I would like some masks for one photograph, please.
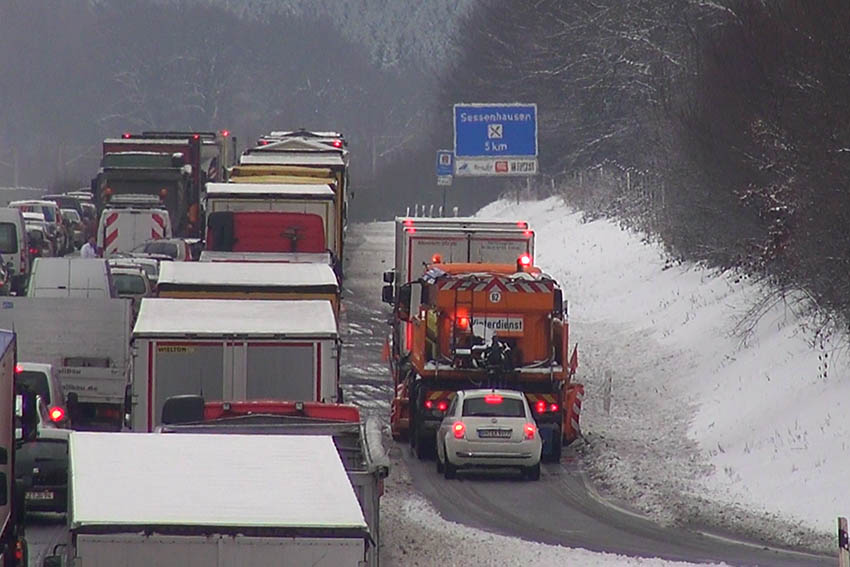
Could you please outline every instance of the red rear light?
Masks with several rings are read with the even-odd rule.
[[[404,230],[408,233],[415,233],[416,229],[412,227],[408,227]]]
[[[535,434],[536,430],[536,426],[532,423],[526,423],[524,427],[524,433],[525,439],[529,440],[534,439]]]
[[[337,139],[336,139],[332,141],[332,143],[333,147],[338,148],[342,148],[343,144],[341,140]]]
[[[528,237],[532,236],[533,232],[530,230],[525,230],[524,232],[524,236],[527,237]]]
[[[412,219],[408,218],[404,220],[403,223],[406,226],[412,226],[414,222]]]
[[[15,372],[18,373],[22,373],[24,370],[22,364],[18,363],[15,367]]]
[[[431,262],[434,263],[440,263],[442,262],[442,258],[440,254],[436,253],[433,256],[432,254]]]
[[[50,409],[49,414],[50,419],[54,422],[59,422],[63,420],[65,416],[64,410],[60,407],[55,407]]]
[[[518,221],[516,225],[520,228],[528,228],[528,223],[525,221]]]
[[[433,401],[429,399],[430,400],[425,400],[424,405],[425,408],[428,409],[432,409],[433,407]]]
[[[30,248],[29,251],[31,255],[34,255],[38,253],[38,249],[36,248]]]
[[[537,413],[545,413],[546,411],[547,405],[546,407],[546,402],[542,400],[538,400],[535,408]]]
[[[453,424],[452,429],[455,438],[460,439],[464,437],[465,433],[465,423],[458,421]]]
[[[553,404],[550,404],[549,409],[550,412],[555,412],[559,411],[559,405],[555,403],[551,403]]]
[[[467,330],[469,327],[469,317],[465,316],[459,316],[456,320],[457,327],[462,330]]]
[[[222,136],[227,137],[229,136],[230,132],[227,130],[222,130],[221,132]]]
[[[196,140],[199,139],[200,139],[200,135],[198,134],[193,134],[192,138]]]
[[[526,267],[530,266],[532,262],[531,257],[529,254],[525,253],[518,258],[518,262],[521,266]]]
[[[486,395],[484,398],[486,403],[489,404],[501,404],[503,400],[502,396],[495,394],[489,394],[491,395]]]
[[[440,400],[437,405],[437,409],[442,412],[446,411],[448,406],[448,403],[444,400]]]
[[[122,134],[122,138],[124,139],[128,139],[131,138],[131,133],[127,132],[126,132]]]

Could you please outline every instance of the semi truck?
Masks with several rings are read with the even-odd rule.
[[[132,316],[131,302],[126,298],[93,297],[6,297],[0,304],[0,328],[14,329],[18,337],[18,357],[22,361],[52,364],[57,370],[65,398],[72,400],[68,408],[75,428],[120,430],[123,422],[125,400],[130,374],[130,335]]]
[[[319,253],[330,252],[338,265],[341,252],[337,228],[336,193],[330,184],[248,184],[234,183],[207,183],[205,204],[206,224],[206,249],[212,251],[286,253]]]
[[[394,316],[403,323],[409,352],[392,362],[395,395],[391,405],[391,430],[396,439],[407,436],[420,459],[433,453],[435,433],[456,391],[476,387],[512,388],[524,392],[533,411],[544,445],[544,455],[555,462],[560,459],[562,445],[575,440],[580,434],[579,422],[583,385],[571,382],[578,364],[576,346],[570,355],[567,311],[561,288],[555,280],[532,266],[529,256],[521,255],[515,264],[432,263],[422,277],[401,287]]]
[[[157,288],[157,296],[163,298],[214,299],[266,299],[289,300],[328,300],[338,316],[340,301],[340,287],[332,268],[326,264],[268,263],[252,262],[236,263],[206,262],[166,262],[161,265]]]
[[[363,421],[356,406],[329,403],[262,400],[222,402],[207,402],[199,396],[179,396],[166,401],[162,418],[163,425],[157,429],[162,433],[247,434],[256,435],[330,435],[333,440],[356,495],[374,541],[367,553],[368,567],[379,567],[380,529],[380,499],[383,492],[383,479],[389,474],[389,460],[383,448],[380,422],[374,418]]]
[[[62,545],[42,562],[44,567],[149,567],[183,567],[189,565],[212,567],[255,567],[309,565],[316,567],[363,567],[370,547],[370,531],[332,439],[329,435],[120,434],[72,432],[69,444],[69,504],[67,516],[68,533]]]
[[[132,430],[150,432],[158,425],[164,403],[170,397],[182,394],[198,394],[211,401],[258,399],[337,402],[341,400],[339,381],[339,362],[340,342],[336,318],[331,303],[325,300],[281,301],[276,300],[246,301],[227,299],[207,299],[143,298],[132,336],[134,359],[130,407]]]

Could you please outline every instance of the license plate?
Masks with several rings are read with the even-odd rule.
[[[510,438],[512,434],[512,430],[506,429],[478,429],[478,436],[481,438]]]
[[[46,491],[32,492],[28,491],[25,495],[26,500],[54,500],[54,493],[51,491]]]

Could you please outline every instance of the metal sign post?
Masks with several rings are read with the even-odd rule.
[[[504,104],[454,104],[455,176],[530,176],[538,174],[537,104],[508,103]]]
[[[441,211],[447,211],[446,207],[447,187],[452,185],[454,165],[454,152],[450,150],[438,150],[436,163],[437,185],[442,187],[442,204]]]

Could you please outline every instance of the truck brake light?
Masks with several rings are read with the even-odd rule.
[[[549,407],[549,411],[555,413],[553,412],[557,412],[559,409],[559,405],[555,403],[551,403]]]
[[[531,265],[532,262],[530,254],[525,253],[521,255],[520,255],[518,259],[518,264],[523,267],[527,267]]]
[[[18,363],[15,367],[15,372],[18,373],[22,373],[24,370],[22,364]]]
[[[516,225],[520,228],[528,228],[528,223],[525,221],[518,221]]]
[[[427,400],[425,400],[424,405],[425,408],[430,410],[431,409],[433,408],[433,401],[429,399]]]
[[[332,141],[332,146],[336,148],[342,148],[343,144],[341,140],[337,139],[336,139]]]
[[[469,327],[469,318],[465,316],[461,316],[456,319],[457,327],[462,330],[467,330]]]
[[[230,133],[229,130],[225,130],[227,129],[223,130],[222,129],[221,133],[223,137],[228,137]]]
[[[438,402],[437,407],[438,411],[444,412],[447,410],[448,404],[445,400],[442,400]]]
[[[537,413],[545,413],[546,409],[546,402],[542,400],[538,400],[535,408]]]
[[[536,428],[533,423],[526,423],[524,427],[524,435],[525,439],[529,440],[534,439]]]
[[[408,226],[413,226],[414,221],[413,220],[413,219],[408,218],[403,221],[403,223],[404,225],[410,227]]]
[[[465,432],[465,425],[462,421],[458,421],[453,424],[452,429],[455,438],[460,439],[464,438]]]
[[[128,132],[126,132],[122,134],[122,138],[125,139],[130,139],[132,135]]]

